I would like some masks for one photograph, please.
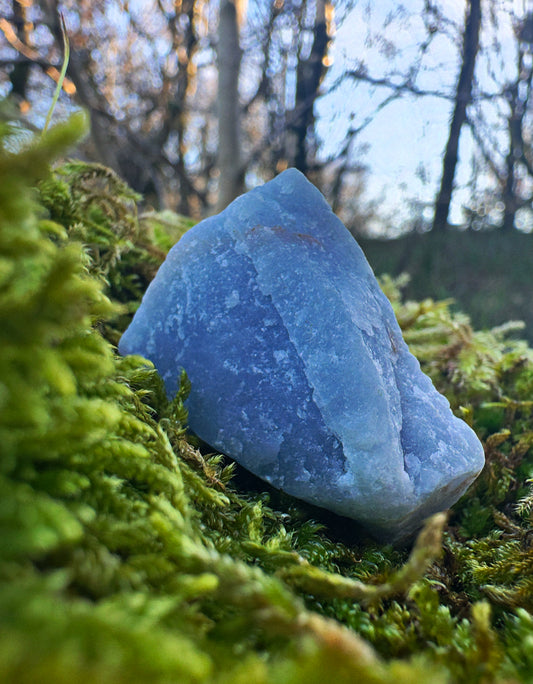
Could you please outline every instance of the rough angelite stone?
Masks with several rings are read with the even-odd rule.
[[[452,505],[475,478],[484,464],[483,449],[474,432],[451,412],[447,400],[437,392],[405,344],[391,308],[358,244],[330,209],[322,195],[299,172],[289,169],[267,184],[238,198],[223,212],[196,225],[174,246],[147,292],[133,321],[118,346],[122,354],[139,353],[152,360],[164,379],[169,396],[175,394],[180,367],[185,367],[193,387],[188,403],[190,428],[202,439],[276,487],[309,502],[357,520],[383,539],[397,539],[412,533],[429,514]]]

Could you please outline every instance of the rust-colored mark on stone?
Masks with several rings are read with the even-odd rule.
[[[259,224],[248,230],[247,234],[251,236],[259,230],[264,230],[276,235],[286,242],[291,243],[301,243],[322,246],[322,244],[319,240],[312,236],[304,233],[294,233],[279,225],[273,226],[264,226]]]

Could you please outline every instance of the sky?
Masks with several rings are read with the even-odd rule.
[[[320,120],[318,133],[323,141],[322,154],[332,155],[342,146],[347,117],[356,128],[367,119],[371,121],[358,136],[356,143],[365,151],[356,157],[368,167],[367,195],[378,200],[384,213],[392,218],[391,231],[397,230],[413,214],[413,203],[419,206],[424,218],[431,221],[433,204],[440,178],[443,151],[447,140],[452,104],[442,98],[405,96],[376,112],[378,105],[392,91],[347,80],[335,91],[323,97],[317,105]],[[406,0],[402,3],[383,1],[376,3],[359,2],[338,27],[332,47],[333,65],[329,71],[324,86],[325,91],[347,70],[353,68],[360,59],[367,63],[370,75],[378,78],[396,70],[400,72],[417,59],[419,46],[426,33],[421,18],[422,0]],[[460,44],[465,8],[464,0],[443,0],[440,4],[449,22],[449,35],[437,34],[421,61],[416,83],[422,88],[453,93],[459,69]],[[492,29],[485,15],[482,31],[482,49],[478,57],[477,73],[482,89],[492,92],[498,89],[489,73],[489,63],[498,78],[514,76],[515,50],[510,18],[513,12],[521,15],[525,9],[525,0],[501,0],[497,3],[497,37],[502,46],[502,53],[496,60],[489,44]],[[457,173],[457,187],[451,209],[451,222],[459,225],[463,220],[462,203],[468,199],[469,191],[463,188],[470,176],[470,160],[473,144],[469,132],[463,128],[460,144],[460,161]],[[390,20],[385,32],[398,51],[387,50],[378,37],[388,16]],[[401,4],[406,11],[398,11]],[[502,137],[502,150],[506,144]]]

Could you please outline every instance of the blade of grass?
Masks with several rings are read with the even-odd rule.
[[[70,46],[64,17],[62,13],[59,13],[63,44],[63,62],[62,67],[51,104],[49,109],[47,115],[43,129],[41,134],[45,134],[50,124],[62,87],[65,78],[70,56]]]

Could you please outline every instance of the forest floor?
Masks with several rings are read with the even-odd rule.
[[[469,315],[475,328],[486,328],[500,325],[510,320],[521,320],[526,324],[522,336],[533,342],[533,236],[517,232],[506,234],[496,230],[479,232],[451,230],[442,233],[411,234],[392,240],[357,239],[377,275],[388,274],[394,277],[404,273],[409,274],[410,279],[404,291],[407,298],[417,300],[432,298],[437,300],[451,298],[455,300],[455,306]]]

